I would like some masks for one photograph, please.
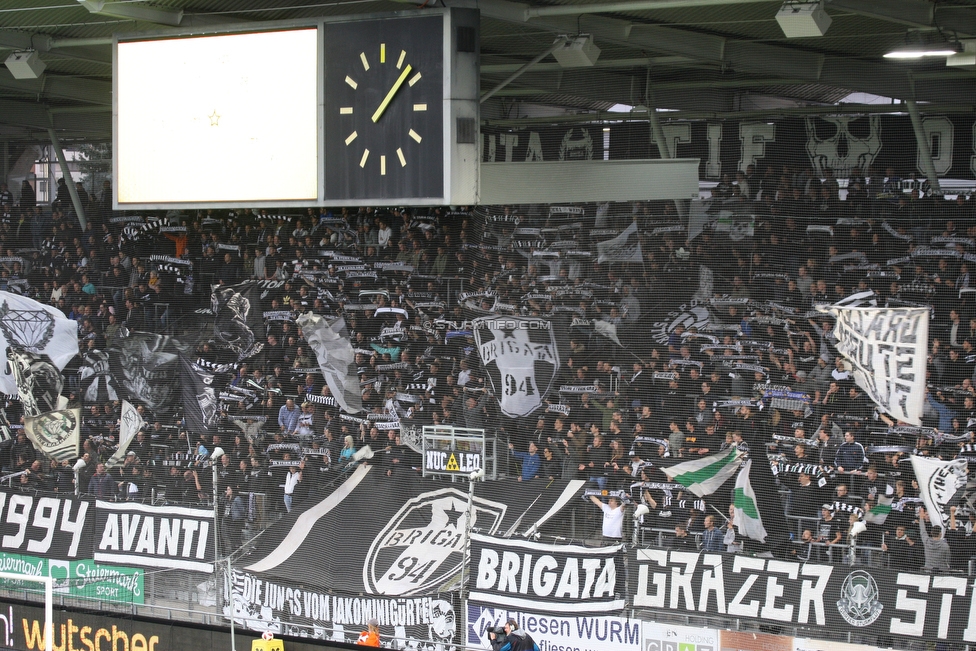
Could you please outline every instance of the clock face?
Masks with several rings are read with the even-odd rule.
[[[370,20],[346,23],[326,23],[324,36],[325,76],[325,194],[329,200],[358,201],[444,197],[443,128],[443,85],[444,18],[441,14],[412,18]]]

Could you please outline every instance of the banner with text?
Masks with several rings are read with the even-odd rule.
[[[54,579],[53,588],[54,593],[79,598],[141,605],[145,603],[144,584],[144,572],[140,569],[102,565],[90,560],[80,560],[64,561],[17,554],[0,553],[0,571],[17,573],[40,577],[49,576]],[[28,590],[43,594],[44,589],[41,583],[4,579],[0,583],[6,589]]]
[[[215,556],[213,528],[214,513],[210,510],[171,506],[153,506],[134,503],[117,503],[98,501],[96,511],[96,536],[94,540],[94,559],[98,561],[146,567],[180,569],[212,573]]]
[[[234,570],[232,588],[235,623],[255,631],[270,631],[276,634],[290,634],[337,641],[354,642],[361,631],[366,629],[368,620],[374,618],[379,622],[380,632],[384,638],[391,637],[397,641],[396,648],[417,648],[419,641],[432,640],[442,645],[441,651],[453,651],[457,628],[457,619],[450,595],[393,598],[340,596],[299,585],[284,585],[261,579],[250,573]]]
[[[974,589],[965,576],[934,575],[748,557],[735,555],[683,552],[660,549],[640,549],[631,551],[630,560],[633,606],[637,609],[664,610],[677,615],[714,615],[738,618],[769,625],[799,626],[834,630],[849,629],[865,634],[897,636],[918,640],[969,643],[976,641],[976,600],[972,599]]]
[[[471,568],[473,579],[469,599],[511,608],[558,613],[608,613],[621,611],[625,604],[623,597],[623,568],[617,566],[622,545],[592,548],[575,545],[556,545],[471,534]]]

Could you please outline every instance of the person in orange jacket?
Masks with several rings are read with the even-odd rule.
[[[378,620],[374,618],[367,621],[367,630],[362,632],[358,638],[356,644],[365,646],[380,647],[379,625]]]

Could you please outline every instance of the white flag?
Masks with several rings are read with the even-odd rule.
[[[854,380],[881,409],[898,420],[920,426],[925,394],[929,308],[870,308],[831,306],[820,309],[833,315],[837,321],[833,332],[838,339],[837,350],[852,364]]]
[[[55,308],[9,292],[0,291],[0,349],[5,359],[8,346],[16,346],[36,355],[46,355],[60,372],[70,360],[78,354],[78,327],[75,321],[67,318]],[[18,388],[13,376],[6,372],[0,374],[0,392],[10,395],[18,395]]]
[[[107,468],[112,468],[122,463],[126,455],[129,445],[136,435],[146,424],[143,418],[134,406],[127,401],[123,400],[120,422],[119,439],[119,444],[115,452],[106,463]],[[148,461],[143,458],[143,462]]]
[[[968,477],[968,462],[966,458],[944,461],[933,458],[912,455],[910,458],[915,476],[919,486],[919,492],[929,516],[932,526],[939,526],[947,530],[950,518],[949,511],[951,506],[957,506],[964,496]]]
[[[736,480],[734,492],[734,521],[739,533],[743,536],[763,543],[766,541],[767,533],[763,525],[755,493],[751,485],[750,472],[752,460],[748,459],[742,466]]]
[[[598,257],[598,263],[609,262],[642,262],[642,253],[637,234],[637,222],[632,222],[630,226],[617,236],[609,240],[597,243]]]
[[[317,359],[331,392],[343,410],[349,413],[356,413],[362,410],[362,396],[357,375],[350,368],[354,361],[355,355],[353,348],[347,337],[341,335],[345,327],[344,319],[340,318],[330,322],[318,315],[307,313],[297,319],[297,323],[309,345],[316,354]]]

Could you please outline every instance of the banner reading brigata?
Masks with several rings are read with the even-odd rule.
[[[571,545],[556,545],[471,534],[471,570],[474,580],[469,593],[469,599],[512,608],[559,613],[604,613],[621,611],[625,604],[622,594],[623,568],[617,568],[617,561],[622,545],[594,548]]]
[[[965,576],[950,576],[798,562],[720,554],[680,552],[661,549],[638,549],[631,552],[630,565],[633,605],[636,609],[665,610],[677,614],[710,614],[746,619],[765,624],[792,625],[836,630],[852,628],[867,634],[967,643],[976,642],[976,601],[973,597],[974,588]]]

